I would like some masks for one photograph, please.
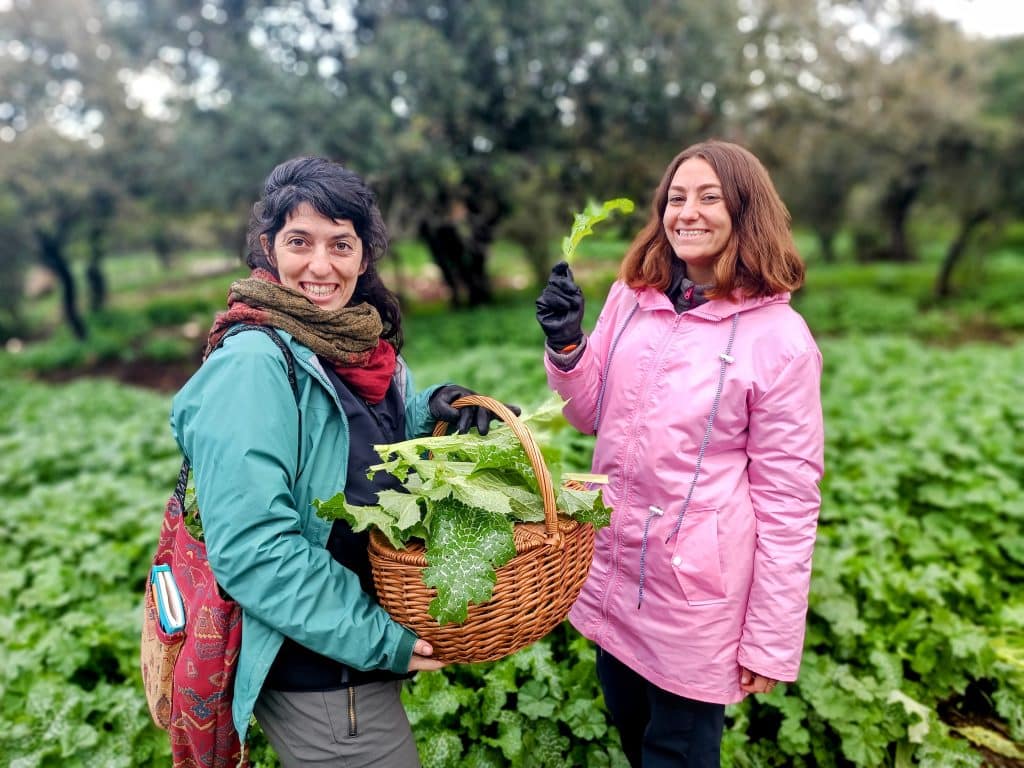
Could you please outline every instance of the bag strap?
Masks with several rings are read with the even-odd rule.
[[[284,356],[286,364],[288,380],[298,407],[300,396],[295,371],[293,354],[279,334],[271,327],[254,324],[239,324],[228,330],[211,350],[207,357],[222,346],[228,338],[242,332],[253,330],[262,332],[270,338],[280,350]],[[186,457],[183,461],[174,493],[183,508],[188,479],[188,475],[191,468],[190,460]],[[301,444],[302,428],[302,409],[298,408],[298,437],[297,460],[296,464],[297,472],[301,472],[302,448]]]

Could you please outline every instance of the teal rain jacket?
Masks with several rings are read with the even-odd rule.
[[[244,332],[230,337],[205,362],[173,399],[170,425],[181,450],[191,460],[210,564],[221,587],[243,607],[243,630],[231,715],[243,744],[255,703],[285,635],[321,654],[360,670],[379,668],[402,674],[408,668],[416,635],[396,622],[361,588],[357,575],[337,563],[325,548],[332,524],[316,516],[312,500],[327,499],[344,487],[350,441],[348,423],[334,389],[315,354],[284,331],[278,332],[294,354],[298,393],[298,405],[288,380],[285,357],[269,337],[260,332]],[[432,426],[427,403],[435,387],[415,394],[406,365],[400,360],[395,374],[405,396],[407,437],[428,434]],[[301,465],[297,465],[298,409],[302,410]]]

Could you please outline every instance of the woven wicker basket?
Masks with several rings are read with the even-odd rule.
[[[405,550],[395,550],[380,532],[371,531],[369,553],[378,599],[394,620],[408,627],[432,644],[435,658],[450,663],[493,661],[509,655],[549,633],[564,619],[580,591],[589,569],[593,552],[594,528],[557,514],[551,476],[531,433],[505,405],[485,396],[471,395],[455,401],[455,408],[479,404],[494,412],[510,427],[523,446],[539,484],[545,512],[545,523],[519,523],[514,526],[514,538],[517,555],[497,571],[497,581],[491,601],[469,607],[467,620],[461,624],[440,626],[427,610],[437,591],[423,584],[422,571],[427,565],[422,544],[410,543]],[[444,434],[447,425],[440,421],[434,435]]]

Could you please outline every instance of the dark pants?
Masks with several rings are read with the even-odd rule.
[[[598,647],[597,652],[597,671],[611,717],[620,734],[623,750],[633,768],[715,768],[720,765],[720,747],[724,723],[724,705],[701,702],[675,695],[657,687],[609,654]]]

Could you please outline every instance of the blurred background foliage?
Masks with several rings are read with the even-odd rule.
[[[417,264],[429,263],[451,306],[480,306],[494,301],[501,277],[519,287],[542,279],[556,250],[551,245],[585,199],[629,196],[641,203],[633,219],[622,223],[621,238],[636,230],[664,165],[682,147],[711,135],[743,142],[764,159],[790,208],[808,259],[823,263],[928,263],[929,296],[938,303],[970,287],[986,254],[1022,234],[1011,226],[1024,212],[1024,39],[966,37],[957,25],[898,1],[737,0],[733,2],[598,0],[440,2],[380,0],[261,2],[234,0],[5,0],[0,12],[0,337],[32,340],[54,329],[26,307],[25,277],[32,273],[31,297],[52,286],[71,334],[83,340],[110,305],[109,283],[131,258],[151,257],[171,279],[175,262],[201,251],[235,258],[241,250],[248,209],[270,167],[293,154],[323,154],[344,162],[373,181],[396,243],[395,287],[415,295]],[[503,244],[517,254],[503,275],[496,254]]]

